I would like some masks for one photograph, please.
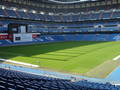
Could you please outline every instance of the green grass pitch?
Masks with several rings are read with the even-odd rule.
[[[119,55],[120,55],[120,42],[99,42],[79,41],[81,42],[74,41],[70,42],[62,42],[52,43],[40,44],[32,45],[18,46],[0,47],[0,58],[8,59],[17,61],[29,63],[33,64],[38,65],[42,68],[46,68],[51,70],[67,72],[76,73],[85,73],[89,71],[106,61],[111,60],[115,57]]]

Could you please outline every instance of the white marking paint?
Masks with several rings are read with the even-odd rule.
[[[38,67],[40,66],[36,65],[26,63],[15,61],[4,59],[0,59],[0,61],[10,62],[11,63],[23,65],[34,67]]]
[[[115,61],[120,59],[120,55],[119,55],[116,57],[112,59]]]

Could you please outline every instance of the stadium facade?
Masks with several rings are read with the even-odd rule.
[[[0,0],[0,46],[22,45],[29,44],[46,43],[51,42],[75,41],[120,41],[120,0]],[[46,44],[46,47],[36,46],[33,48],[32,45],[28,47],[29,46],[19,48],[15,47],[12,48],[8,47],[0,47],[1,51],[0,53],[0,57],[5,57],[5,59],[0,59],[3,63],[6,59],[14,59],[19,61],[20,58],[24,62],[28,62],[40,65],[50,65],[46,68],[52,67],[56,68],[57,64],[60,68],[65,61],[66,67],[63,69],[68,69],[68,73],[74,67],[73,64],[77,66],[84,64],[88,61],[88,64],[80,68],[79,67],[75,68],[76,71],[80,69],[84,69],[83,73],[94,67],[92,62],[96,62],[95,66],[102,63],[105,61],[103,57],[108,56],[105,51],[105,55],[101,54],[105,50],[112,53],[111,54],[112,57],[116,55],[116,53],[119,54],[118,50],[115,51],[114,48],[116,49],[120,48],[114,43],[106,43],[98,45],[99,47],[92,45],[98,42],[89,43],[91,42],[85,43],[85,42],[73,44],[75,42],[72,42],[70,47],[69,43],[62,47],[58,48],[58,47],[55,48],[53,47],[59,44],[51,45],[50,50]],[[16,61],[14,61],[16,66],[12,65],[7,62],[7,64],[1,64],[0,71],[0,90],[58,90],[120,90],[120,86],[111,83],[101,82],[91,82],[84,79],[80,80],[74,77],[69,75],[69,79],[61,79],[58,74],[56,74],[57,78],[48,76],[38,75],[33,74],[27,72],[27,73],[20,71],[15,70],[19,70],[16,64]],[[77,58],[72,63],[72,60],[67,60],[81,55],[85,55],[89,54],[85,60],[81,61]],[[97,56],[101,55],[102,59],[93,60],[88,60],[89,56],[93,56]],[[111,61],[109,65],[114,64],[113,68],[117,67],[120,61]],[[33,52],[27,52],[26,53],[27,49],[35,49]],[[2,65],[8,65],[8,68],[2,68],[1,69]],[[26,70],[26,72],[30,70],[23,67],[18,67]],[[88,46],[83,48],[83,52],[79,46]],[[110,45],[111,46],[113,45],[112,49],[108,48],[104,49]],[[95,55],[96,53],[88,54],[93,51],[95,52],[100,51]],[[10,66],[14,67],[14,70],[10,70]],[[42,51],[35,52],[38,48]],[[37,61],[42,58],[43,62]],[[107,68],[111,67],[106,65],[102,68],[107,67]],[[88,44],[91,45],[90,50],[88,50],[89,47]],[[101,72],[101,68],[98,71],[98,69],[93,73],[95,73],[100,70]],[[16,53],[18,49],[21,52]],[[58,57],[55,53],[58,51]],[[56,59],[52,56],[56,55]],[[41,73],[46,74],[42,70]],[[63,48],[64,49],[68,52],[64,52]],[[65,59],[64,56],[69,56]],[[62,72],[61,68],[58,69]],[[90,63],[90,66],[86,66]],[[51,76],[53,72],[50,72]],[[61,77],[64,77],[63,73]],[[34,68],[33,72],[36,71]],[[47,50],[42,50],[42,48]],[[69,65],[72,67],[67,67]],[[44,55],[41,57],[40,55]],[[50,56],[50,58],[46,56]],[[106,59],[110,59],[109,57]],[[72,48],[74,51],[73,53]]]
[[[63,3],[57,3],[57,5],[54,1],[44,0],[36,0],[36,3],[32,0],[23,0],[25,1],[19,0],[20,1],[14,0],[3,0],[1,1],[0,10],[0,45],[14,45],[18,44],[37,43],[45,42],[66,41],[95,41],[119,41],[120,39],[119,33],[120,25],[119,18],[120,20],[120,15],[119,5],[120,1],[118,0],[104,0],[84,1],[86,2],[81,1],[78,3],[69,4]]]

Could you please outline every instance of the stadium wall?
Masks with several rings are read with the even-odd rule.
[[[95,29],[97,28],[91,28],[93,29],[91,33],[91,31],[83,30],[81,31],[83,32],[78,32],[74,31],[74,29],[70,28],[69,27],[67,32],[66,33],[66,28],[63,28],[64,24],[57,24],[56,26],[62,27],[57,29],[56,30],[57,31],[53,32],[55,30],[50,30],[49,28],[41,28],[43,24],[44,25],[48,25],[49,27],[49,24],[33,22],[25,21],[26,22],[21,21],[11,20],[1,20],[0,23],[0,46],[17,45],[40,43],[56,42],[71,41],[120,41],[120,32],[117,32],[113,30],[114,31],[109,31],[109,27],[106,31],[99,31]],[[15,39],[16,37],[18,41],[19,38],[26,38],[28,35],[28,33],[30,38],[31,36],[31,40],[28,40],[28,39],[15,42],[14,38]],[[22,28],[21,27],[25,29],[27,30],[24,30],[24,32],[18,30]],[[16,35],[19,34],[19,37]],[[11,30],[11,27],[13,28]],[[54,23],[53,26],[55,25]],[[12,30],[13,30],[14,31],[10,31]],[[11,26],[9,25],[13,25]],[[36,25],[38,26],[35,26]],[[99,27],[98,28],[99,30]],[[119,31],[119,28],[118,29]],[[37,32],[34,32],[35,31]]]

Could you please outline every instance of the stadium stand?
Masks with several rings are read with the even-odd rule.
[[[101,84],[103,83],[98,83],[90,82],[86,80],[82,80],[78,82],[73,82],[70,80],[61,79],[57,78],[53,78],[49,77],[36,75],[28,73],[21,72],[7,69],[4,69],[0,68],[0,89],[3,90],[22,90],[20,89],[27,90],[119,90],[120,88],[119,86],[116,86],[109,83]]]
[[[0,40],[0,44],[1,46],[16,45],[32,44],[39,43],[43,43],[54,42],[69,41],[120,41],[120,34],[83,34],[85,35],[81,34],[69,35],[63,34],[65,35],[42,35],[38,37],[33,39],[31,43],[31,41],[29,42],[19,42],[19,43],[8,41],[10,40]]]
[[[0,16],[3,17],[16,18],[25,19],[38,20],[49,21],[64,22],[70,22],[79,21],[94,20],[110,19],[114,19],[118,18],[117,19],[119,18],[120,10],[117,8],[111,8],[107,10],[99,10],[99,9],[96,11],[92,11],[84,12],[86,11],[82,12],[82,11],[78,13],[73,13],[73,12],[66,14],[62,13],[62,14],[59,13],[55,15],[53,14],[47,14],[35,12],[34,11],[32,12],[26,9],[17,9],[19,10],[10,9],[10,7],[6,8],[1,8],[0,11]],[[18,7],[13,7],[16,8]],[[74,14],[71,14],[72,13]]]
[[[30,74],[25,73],[16,71],[8,70],[4,69],[0,69],[0,89],[4,90],[8,89],[6,90],[19,90],[23,89],[28,90],[78,90],[80,89],[89,90],[92,88],[82,87],[84,86],[79,86],[74,84],[68,80],[59,79],[53,78],[42,76],[41,76]]]
[[[70,0],[61,0],[65,2],[61,2],[60,0],[52,0],[54,1],[49,0],[1,0],[0,3],[0,46],[19,45],[31,44],[44,43],[54,42],[75,41],[120,41],[120,0],[90,0],[80,1],[77,3],[70,3]],[[0,68],[0,90],[55,90],[120,90],[120,86],[116,86],[109,83],[100,83],[90,82],[86,80],[82,80],[75,82],[70,81],[72,80],[60,79],[51,77],[41,76],[23,72],[6,69]],[[62,3],[57,3],[55,1],[58,1]]]

